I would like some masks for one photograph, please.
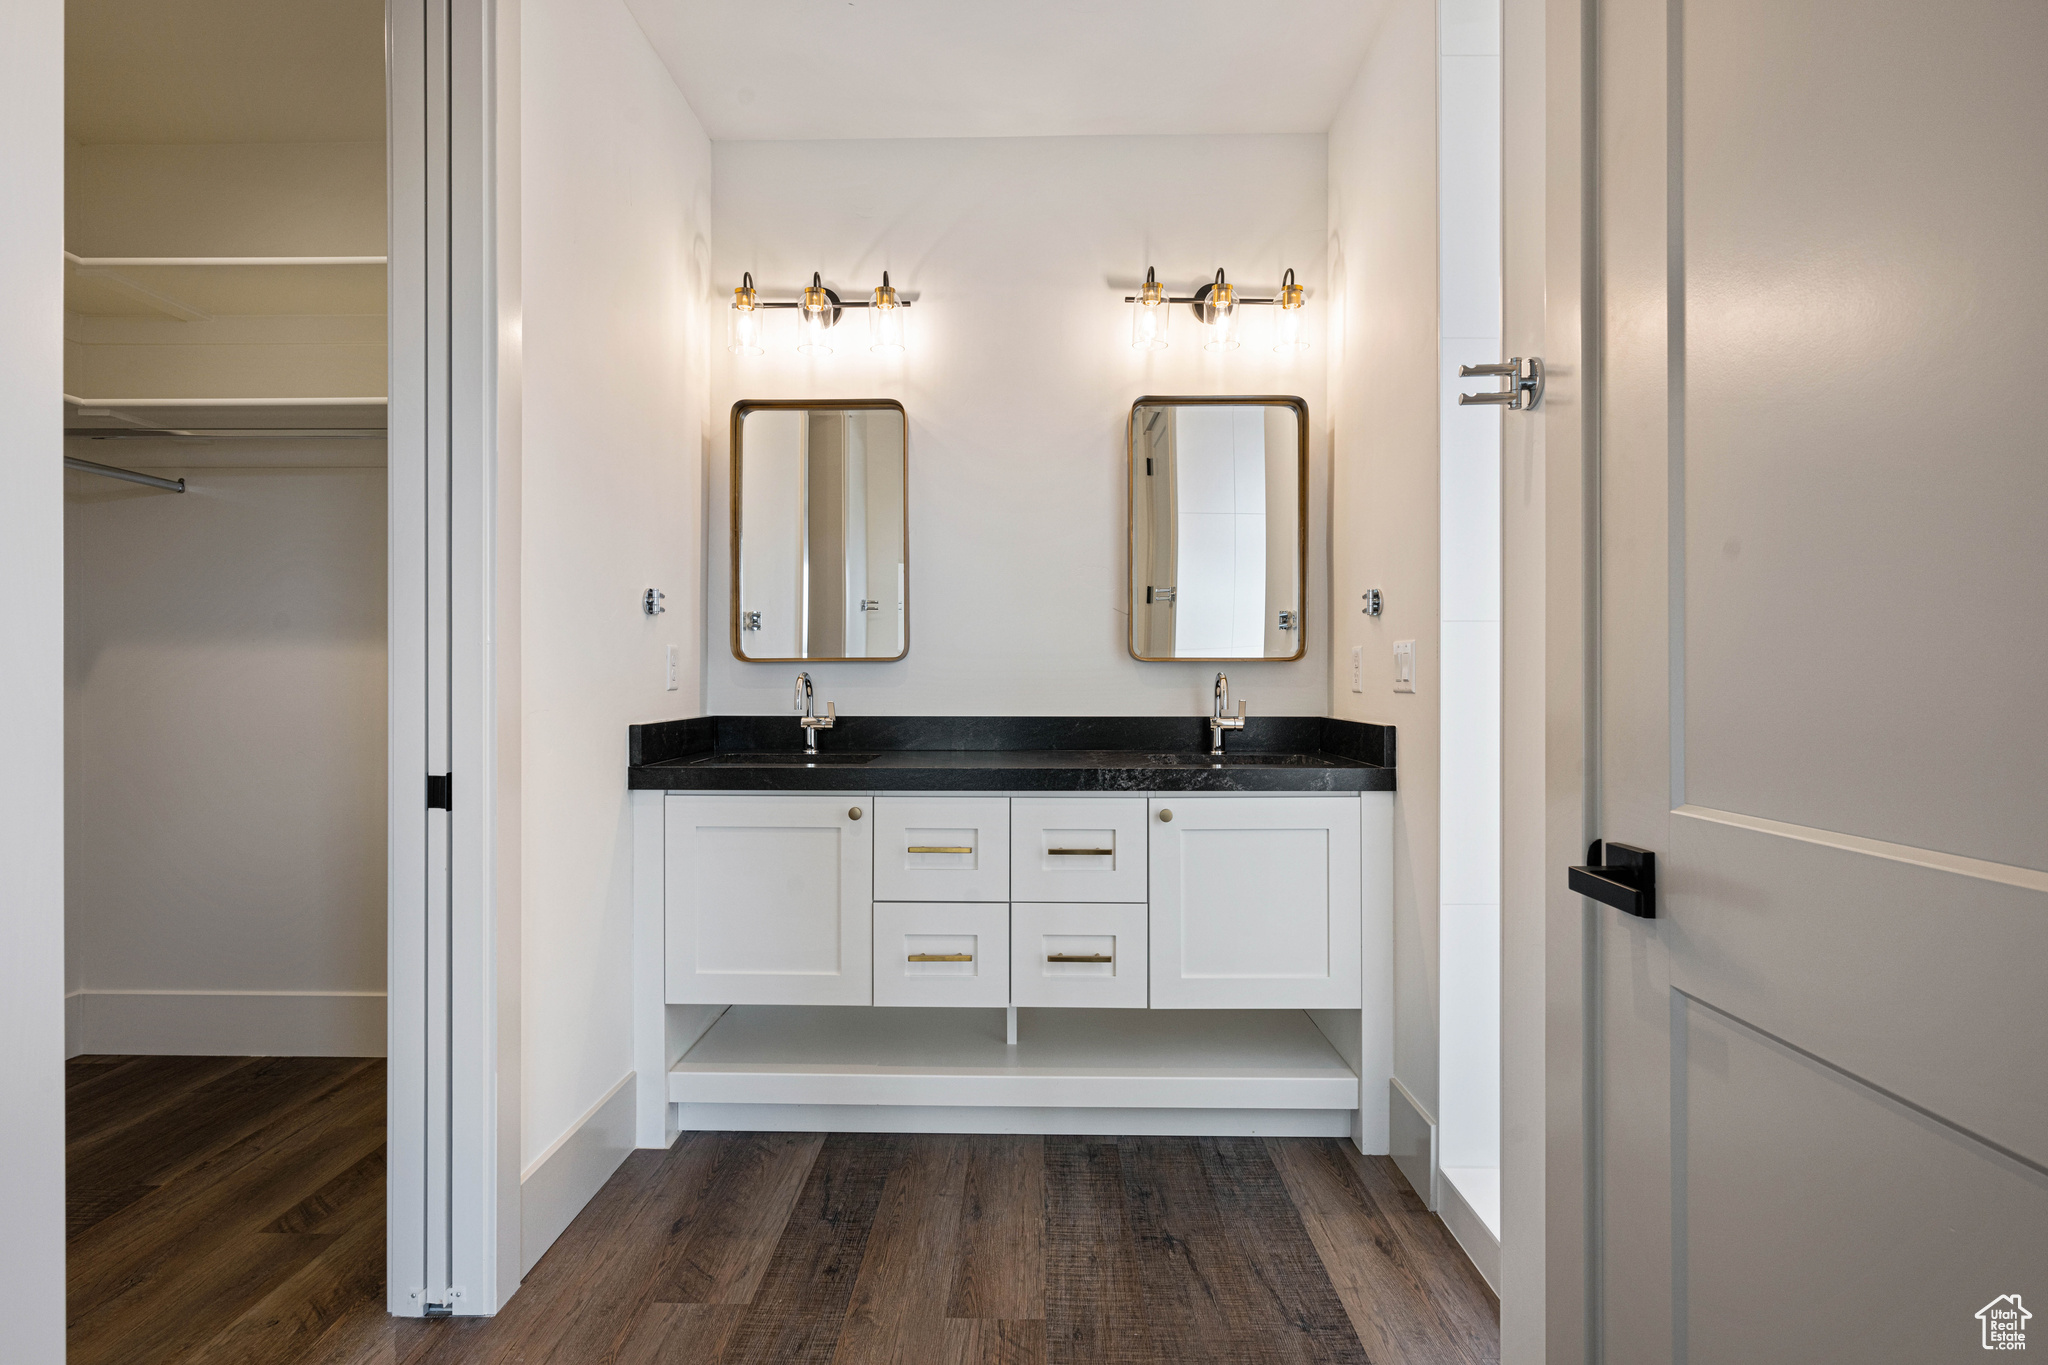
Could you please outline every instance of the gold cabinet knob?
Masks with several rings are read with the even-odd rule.
[[[1173,818],[1172,810],[1168,809],[1162,809],[1159,814],[1159,818],[1161,822],[1171,822]]]
[[[850,808],[848,814],[850,819],[856,821],[860,820],[863,814],[862,808],[855,806]]]

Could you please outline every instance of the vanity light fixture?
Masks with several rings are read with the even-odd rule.
[[[1288,353],[1307,349],[1308,342],[1302,335],[1302,320],[1304,309],[1304,291],[1295,281],[1294,271],[1290,267],[1284,274],[1282,285],[1276,299],[1277,312],[1274,351]]]
[[[1191,296],[1169,296],[1157,282],[1155,269],[1149,268],[1138,294],[1126,295],[1124,301],[1133,305],[1132,348],[1144,350],[1164,349],[1171,304],[1191,304],[1201,325],[1204,347],[1212,351],[1235,350],[1240,344],[1237,333],[1239,309],[1247,305],[1274,306],[1278,309],[1274,350],[1287,353],[1308,349],[1302,331],[1305,290],[1296,282],[1293,269],[1286,270],[1279,292],[1273,297],[1244,296],[1228,281],[1222,268]]]
[[[869,306],[870,334],[870,350],[881,353],[896,353],[904,350],[904,312],[897,291],[891,286],[888,273],[885,269],[881,285],[873,291]]]
[[[757,355],[763,352],[762,338],[763,310],[749,273],[744,273],[742,285],[734,289],[734,297],[728,315],[728,349],[740,355]]]
[[[815,356],[831,355],[832,349],[828,333],[840,317],[840,301],[836,293],[822,286],[820,274],[814,271],[813,284],[802,291],[800,306],[798,351],[802,353]]]
[[[1158,282],[1153,268],[1148,267],[1146,279],[1138,294],[1132,298],[1133,315],[1131,344],[1136,350],[1162,350],[1166,348],[1171,302]]]
[[[728,347],[737,355],[758,355],[765,349],[766,310],[795,310],[798,314],[798,350],[806,355],[827,356],[835,349],[830,336],[847,308],[870,309],[870,348],[881,353],[900,352],[905,346],[904,310],[913,304],[892,285],[885,270],[881,285],[864,298],[843,301],[835,291],[823,285],[819,271],[794,300],[765,300],[757,293],[750,272],[743,274],[742,284],[736,288],[728,317]]]
[[[1197,291],[1196,311],[1205,329],[1204,349],[1214,352],[1238,349],[1239,344],[1235,336],[1236,318],[1236,295],[1234,287],[1226,281],[1224,271],[1218,267],[1213,281]]]

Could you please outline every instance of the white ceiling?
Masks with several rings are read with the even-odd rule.
[[[1355,76],[1386,0],[1029,0],[626,0],[713,140],[1172,134],[1275,134],[1325,131]]]

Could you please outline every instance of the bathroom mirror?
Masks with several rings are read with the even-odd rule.
[[[731,431],[732,651],[741,660],[767,662],[898,660],[906,656],[908,643],[905,414],[901,405],[889,399],[818,403],[799,401],[743,401],[734,406]]]
[[[1302,399],[1290,397],[1144,397],[1134,403],[1129,424],[1129,651],[1139,661],[1297,660],[1304,655],[1303,599],[1307,550],[1307,410]]]

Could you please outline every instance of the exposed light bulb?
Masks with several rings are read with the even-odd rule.
[[[1275,300],[1277,307],[1277,319],[1274,351],[1288,353],[1307,350],[1309,343],[1302,334],[1302,324],[1304,313],[1304,291],[1295,281],[1294,273],[1291,268],[1286,271],[1281,288]]]
[[[798,350],[806,355],[827,356],[833,352],[828,333],[836,320],[837,304],[830,291],[823,287],[820,275],[814,272],[813,284],[803,290],[800,307],[799,338]]]
[[[1214,351],[1225,351],[1237,349],[1239,344],[1235,334],[1236,324],[1236,304],[1234,287],[1226,282],[1223,271],[1219,268],[1202,304],[1196,305],[1206,330],[1205,350]]]
[[[1163,287],[1157,283],[1153,269],[1148,267],[1146,279],[1133,303],[1132,347],[1141,350],[1161,350],[1167,347],[1166,333],[1170,319],[1170,305]]]
[[[885,270],[881,286],[873,291],[869,310],[870,332],[870,350],[881,353],[895,353],[904,350],[904,308],[896,290],[890,285],[888,274]]]
[[[749,272],[743,275],[743,284],[734,290],[734,298],[728,313],[728,349],[740,355],[757,355],[763,353],[762,332],[763,313]]]

